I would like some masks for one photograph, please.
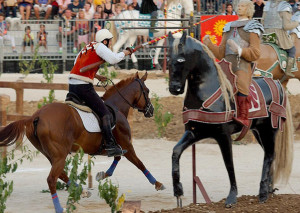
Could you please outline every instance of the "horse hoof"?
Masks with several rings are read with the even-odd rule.
[[[134,63],[133,64],[133,68],[138,70],[138,63],[136,62]]]
[[[157,192],[158,191],[161,190],[165,190],[167,188],[162,184],[158,187],[156,187]]]
[[[83,198],[88,198],[93,194],[91,192],[85,189],[83,189],[81,196]]]
[[[65,208],[63,208],[63,213],[66,213],[67,211],[67,209]]]
[[[115,64],[114,66],[115,70],[120,70],[122,69],[118,66],[120,65]]]
[[[225,204],[225,208],[232,208],[233,206],[233,204]]]
[[[160,64],[158,63],[159,64],[155,64],[155,69],[158,70],[162,70],[162,68]]]
[[[102,172],[98,172],[96,176],[96,181],[98,182],[104,179],[105,179],[105,172],[101,171]]]

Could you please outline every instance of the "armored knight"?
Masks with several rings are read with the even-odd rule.
[[[288,30],[291,30],[295,28],[299,25],[298,21],[291,21],[292,13],[292,8],[288,2],[279,0],[272,0],[268,1],[267,0],[264,10],[262,22],[264,26],[265,33],[269,34],[271,33],[275,33],[278,41],[278,46],[287,51],[288,57],[285,74],[290,77],[295,77],[291,72],[294,63],[296,50],[292,39],[288,33]]]
[[[219,46],[214,45],[210,40],[208,35],[204,37],[203,41],[214,54],[216,58],[220,60],[224,58],[232,63],[232,70],[237,77],[237,89],[238,87],[237,101],[239,109],[237,117],[234,118],[235,121],[247,127],[249,126],[248,113],[250,106],[249,93],[249,89],[252,79],[252,69],[251,62],[257,60],[260,56],[260,37],[264,30],[262,25],[257,20],[251,20],[254,10],[254,6],[252,1],[243,0],[239,2],[237,11],[239,18],[237,21],[230,22],[225,25],[223,31],[222,40]]]

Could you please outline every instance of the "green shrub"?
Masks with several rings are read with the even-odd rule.
[[[106,202],[111,208],[111,212],[113,213],[120,210],[123,203],[125,199],[125,195],[123,194],[118,198],[118,190],[118,186],[114,186],[111,181],[112,180],[105,179],[103,183],[99,182],[99,186],[98,187],[99,191],[98,196],[99,194],[100,198],[104,199]],[[118,199],[118,201],[117,202],[117,197]]]
[[[159,98],[157,94],[153,93],[152,98],[154,98],[154,100],[152,100],[152,102],[154,109],[154,119],[157,129],[158,133],[158,137],[160,138],[164,136],[166,129],[166,128],[168,124],[171,120],[173,118],[173,114],[169,112],[162,113],[163,109],[162,103],[161,105],[159,102]]]
[[[20,164],[22,164],[24,159],[32,161],[34,157],[36,157],[39,152],[37,151],[32,151],[26,146],[22,146],[24,147],[21,147],[22,156],[21,157],[16,159],[14,152],[16,152],[14,150],[6,154],[6,156],[0,158],[0,213],[4,213],[4,212],[6,208],[6,202],[9,196],[12,194],[13,190],[13,181],[6,180],[6,175],[9,173],[14,173],[17,169]]]

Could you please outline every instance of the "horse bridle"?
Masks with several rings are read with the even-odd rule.
[[[141,90],[138,100],[135,102],[138,103],[142,96],[143,94],[146,103],[145,107],[143,109],[138,107],[136,104],[132,104],[123,96],[119,90],[115,85],[111,79],[108,79],[112,84],[117,91],[118,93],[127,104],[134,109],[136,109],[140,112],[143,112],[144,114],[148,114],[152,116],[152,114],[150,110],[152,106],[151,102],[150,102],[146,96],[146,94],[140,79],[136,79],[138,78],[134,79],[139,83]]]

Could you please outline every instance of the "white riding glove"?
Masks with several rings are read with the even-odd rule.
[[[229,46],[229,47],[232,51],[240,56],[241,56],[242,52],[242,48],[237,44],[236,43],[234,40],[230,39],[229,40],[228,38],[227,43]]]
[[[210,43],[210,36],[209,35],[205,35],[203,38],[203,42],[206,46],[207,45]]]

